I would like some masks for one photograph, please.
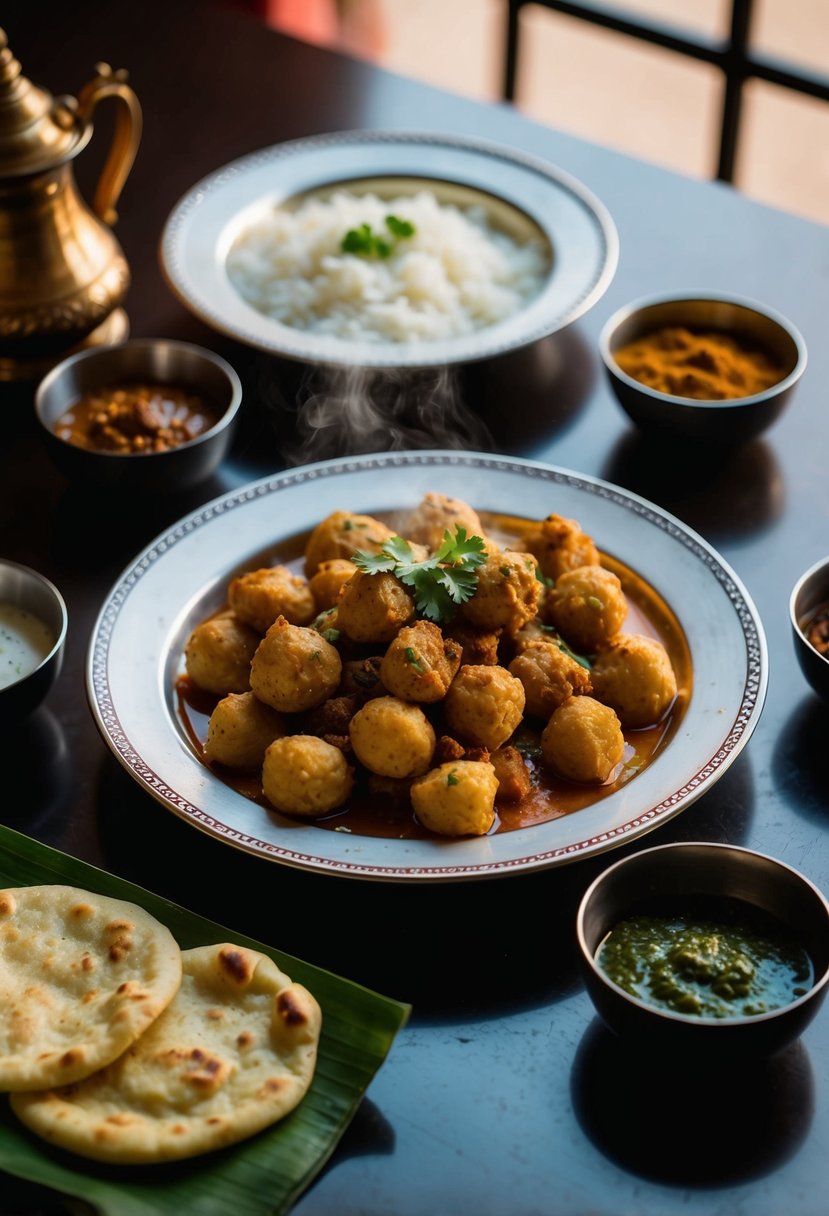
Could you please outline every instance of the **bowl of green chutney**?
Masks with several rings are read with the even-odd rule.
[[[737,846],[702,842],[664,845],[632,854],[604,870],[584,893],[577,915],[577,935],[585,985],[599,1015],[611,1030],[654,1051],[770,1055],[796,1040],[818,1011],[829,987],[829,904],[820,890],[799,872],[772,857]]]

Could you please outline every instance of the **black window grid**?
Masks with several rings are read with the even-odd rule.
[[[514,101],[519,67],[520,11],[530,3],[645,42],[714,66],[720,70],[724,79],[716,176],[720,180],[733,183],[741,131],[743,92],[746,81],[755,79],[824,101],[829,101],[829,78],[798,71],[793,66],[754,52],[751,47],[751,25],[753,0],[732,0],[729,35],[722,41],[701,37],[691,37],[684,31],[596,3],[570,0],[508,0],[506,48],[503,93],[505,100]]]

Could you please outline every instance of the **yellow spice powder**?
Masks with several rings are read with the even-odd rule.
[[[656,331],[614,352],[615,361],[624,372],[644,385],[667,394],[701,400],[717,400],[739,398],[761,392],[779,381],[782,375],[781,366],[764,351],[747,347],[731,336],[720,332],[695,332],[683,327],[667,327]]]

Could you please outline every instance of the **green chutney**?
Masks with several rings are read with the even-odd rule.
[[[600,968],[618,986],[649,1005],[681,1014],[717,1019],[760,1015],[788,1004],[808,992],[815,980],[810,955],[770,916],[734,899],[696,901],[681,910],[651,908],[617,923],[598,948],[595,960]]]

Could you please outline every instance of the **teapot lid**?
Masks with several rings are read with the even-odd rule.
[[[55,99],[48,92],[32,84],[21,72],[21,66],[9,49],[5,32],[0,28],[0,178],[23,175],[44,170],[63,161],[76,150],[85,131],[76,119],[74,98]]]

